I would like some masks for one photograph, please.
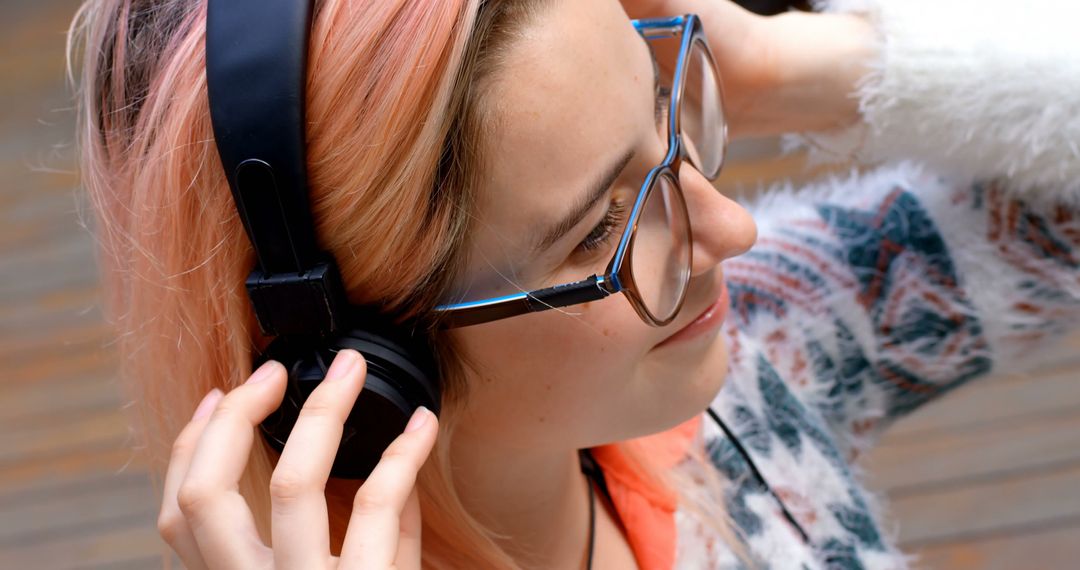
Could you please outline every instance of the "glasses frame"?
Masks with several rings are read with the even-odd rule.
[[[650,170],[642,184],[616,250],[603,276],[594,275],[578,281],[531,291],[473,301],[441,305],[435,307],[436,317],[443,328],[453,328],[485,323],[530,313],[595,301],[623,292],[640,318],[651,326],[666,326],[678,315],[685,300],[687,288],[685,284],[675,307],[667,318],[660,318],[652,314],[643,301],[632,272],[631,256],[643,207],[662,176],[668,178],[679,198],[686,221],[687,242],[690,248],[684,283],[688,282],[692,261],[693,241],[685,195],[679,180],[679,171],[684,158],[700,168],[686,151],[681,130],[681,108],[689,57],[694,46],[701,46],[718,85],[718,96],[723,110],[723,84],[699,17],[695,13],[675,17],[632,20],[634,27],[645,40],[682,36],[669,103],[668,150],[662,162]],[[710,180],[715,180],[723,166],[728,142],[726,119],[723,127],[721,157],[714,172],[700,172]]]

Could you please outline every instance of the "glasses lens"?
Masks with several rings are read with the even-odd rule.
[[[665,321],[672,317],[681,302],[689,280],[691,255],[690,228],[686,206],[670,174],[665,172],[656,179],[641,212],[630,257],[631,269],[638,292],[647,310],[659,321]]]
[[[725,132],[726,124],[721,99],[721,88],[712,62],[701,41],[694,41],[692,45],[685,64],[687,66],[680,112],[681,133],[690,159],[703,175],[711,179],[718,175],[724,156],[726,140]]]

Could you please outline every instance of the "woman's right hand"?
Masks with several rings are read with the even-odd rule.
[[[265,544],[258,535],[251,510],[237,489],[256,433],[256,426],[280,404],[284,395],[287,373],[281,364],[270,360],[241,385],[224,396],[217,388],[207,394],[190,421],[176,439],[164,483],[164,495],[158,522],[159,532],[189,569],[246,568],[316,568],[420,569],[420,508],[414,484],[419,470],[429,454],[437,433],[437,418],[425,408],[416,411],[404,433],[394,441],[354,497],[352,513],[339,558],[331,555],[324,490],[347,416],[363,385],[367,366],[358,351],[341,350],[326,377],[306,401],[272,475],[269,490],[272,508],[272,546]]]
[[[856,14],[789,12],[769,17],[753,14],[730,0],[620,0],[630,18],[664,17],[690,13],[699,14],[723,81],[725,102],[730,137],[771,136],[789,132],[824,130],[847,126],[859,120],[859,101],[853,94],[860,79],[865,76],[878,56],[877,33],[867,19]],[[673,43],[668,54],[661,53],[661,62],[673,62],[676,47]]]

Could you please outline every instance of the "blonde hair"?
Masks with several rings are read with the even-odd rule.
[[[76,88],[81,176],[92,209],[108,321],[115,329],[124,389],[133,402],[133,422],[152,474],[164,474],[172,442],[202,395],[215,386],[227,392],[251,374],[252,353],[264,348],[243,284],[255,257],[240,222],[216,152],[208,113],[204,67],[205,0],[84,0],[72,23],[68,39],[68,76]],[[481,109],[488,78],[500,66],[499,54],[545,0],[317,0],[310,44],[306,118],[311,202],[319,245],[336,256],[352,303],[381,306],[401,318],[427,318],[455,275],[467,231],[472,189],[484,164],[479,145],[487,129]],[[448,452],[455,425],[455,405],[466,393],[461,363],[450,341],[437,337],[445,394],[439,441],[418,479],[424,528],[424,564],[428,567],[517,567],[493,534],[465,510],[450,476]],[[240,485],[265,540],[269,537],[269,480],[275,459],[259,437]],[[358,482],[331,479],[326,489],[333,552],[339,552]],[[652,470],[628,442],[624,449],[652,479],[699,494],[702,482]],[[693,502],[716,529],[728,536],[719,493]]]

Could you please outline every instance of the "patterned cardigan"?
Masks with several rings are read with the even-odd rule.
[[[1040,348],[1080,327],[1080,49],[1073,27],[1080,18],[1080,3],[1039,0],[1017,3],[1000,0],[840,0],[819,3],[818,9],[864,13],[876,25],[882,50],[874,71],[858,88],[864,123],[844,131],[806,136],[819,159],[827,147],[837,155],[884,163],[866,172],[831,178],[805,188],[776,187],[749,205],[759,225],[759,241],[748,253],[723,264],[733,307],[725,332],[731,355],[727,381],[711,407],[727,430],[703,415],[697,437],[727,485],[725,503],[748,554],[760,568],[899,569],[911,564],[886,530],[883,503],[863,487],[850,461],[894,421],[932,399],[988,374],[1022,370],[1038,361]],[[681,510],[675,512],[675,544],[670,559],[680,568],[743,567],[725,543]]]

